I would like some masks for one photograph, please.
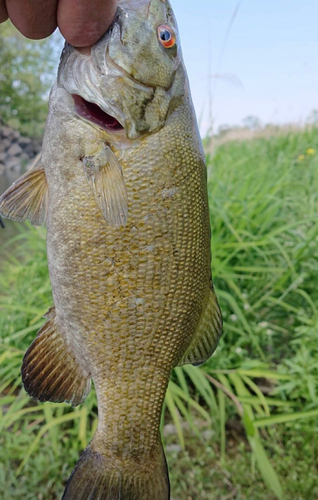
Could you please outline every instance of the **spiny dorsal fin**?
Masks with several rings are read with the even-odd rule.
[[[25,389],[30,396],[41,401],[66,402],[70,403],[75,406],[83,402],[90,390],[91,381],[89,375],[85,369],[79,364],[63,336],[59,333],[55,323],[55,308],[52,306],[45,316],[48,320],[39,331],[35,339],[24,356],[22,368],[22,379]]]
[[[19,221],[29,220],[34,225],[40,225],[45,224],[47,215],[48,197],[48,191],[45,173],[39,157],[34,163],[31,169],[19,178],[0,198],[0,213],[3,217]]]
[[[213,289],[208,292],[209,294],[208,299],[204,308],[200,319],[193,339],[189,347],[177,365],[180,366],[187,364],[199,365],[203,363],[212,355],[216,348],[222,332],[222,318],[216,295]]]
[[[113,227],[125,226],[127,219],[128,206],[126,190],[121,165],[113,152],[109,147],[104,144],[101,151],[91,156],[87,156],[83,158],[84,172],[87,180],[93,192],[96,202],[100,209],[106,221]]]

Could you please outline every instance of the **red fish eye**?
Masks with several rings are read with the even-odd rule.
[[[174,33],[170,27],[170,26],[166,25],[162,25],[158,27],[158,35],[160,43],[166,48],[170,48],[174,46],[176,42],[176,38]]]

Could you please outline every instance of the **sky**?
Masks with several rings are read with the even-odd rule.
[[[246,116],[257,116],[264,123],[303,123],[314,109],[318,109],[318,0],[204,0],[191,1],[181,0],[171,0],[178,22],[182,45],[183,55],[188,72],[193,98],[201,131],[204,135],[211,127],[211,121],[215,132],[221,124],[239,125]]]

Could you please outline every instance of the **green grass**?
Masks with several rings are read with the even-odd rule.
[[[313,129],[271,138],[239,143],[226,143],[216,151],[215,157],[208,159],[210,204],[212,231],[213,274],[224,317],[224,335],[214,356],[200,369],[189,366],[175,370],[169,388],[162,422],[172,483],[172,497],[176,500],[266,499],[309,500],[317,498],[318,450],[318,366],[317,345],[318,323],[317,301],[318,255],[318,154],[308,149],[318,150],[318,131]],[[46,262],[44,229],[18,227],[18,236],[0,251],[6,262],[0,273],[0,446],[7,451],[0,455],[0,497],[9,500],[15,498],[57,500],[81,450],[86,446],[96,427],[97,415],[95,395],[91,392],[84,405],[74,410],[66,405],[34,403],[20,387],[20,367],[23,354],[43,321],[41,317],[52,302]],[[173,425],[173,434],[168,436],[166,424]]]

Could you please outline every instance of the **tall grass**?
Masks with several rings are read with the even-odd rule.
[[[313,439],[317,426],[318,408],[317,315],[318,241],[318,152],[318,131],[313,129],[283,136],[238,143],[225,143],[208,162],[210,207],[212,231],[213,276],[224,317],[224,335],[214,356],[200,369],[189,366],[175,370],[168,390],[162,424],[173,422],[181,448],[187,448],[185,425],[198,440],[202,440],[201,423],[213,430],[222,464],[227,464],[227,423],[234,419],[241,423],[250,447],[251,465],[251,482],[255,463],[271,494],[262,498],[287,498],[292,488],[274,469],[277,432],[281,425],[292,435],[305,428],[307,439]],[[91,393],[81,407],[72,410],[68,405],[46,403],[40,405],[29,399],[21,387],[20,367],[23,354],[43,321],[41,317],[52,303],[45,256],[45,230],[20,228],[17,236],[5,248],[7,262],[0,274],[0,422],[2,433],[1,441],[8,452],[1,457],[0,494],[5,498],[34,498],[34,487],[39,498],[55,499],[80,452],[87,445],[97,425],[97,412],[95,394]],[[317,487],[313,484],[309,495],[318,495]]]

